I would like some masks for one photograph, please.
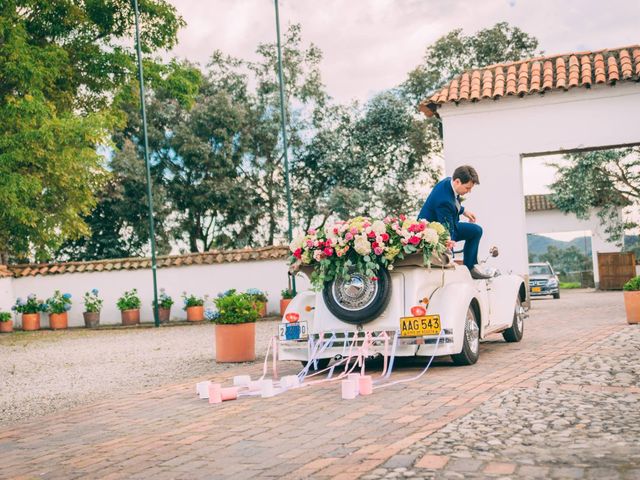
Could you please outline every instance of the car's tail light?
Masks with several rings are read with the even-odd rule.
[[[426,308],[422,306],[412,306],[410,310],[412,315],[417,317],[418,316],[422,316],[426,315]]]
[[[300,317],[298,313],[292,312],[291,313],[287,313],[285,316],[285,318],[288,322],[293,323],[298,322],[299,318]]]

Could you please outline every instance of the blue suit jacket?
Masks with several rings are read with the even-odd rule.
[[[451,177],[447,177],[436,184],[426,200],[418,216],[418,219],[425,219],[429,221],[436,221],[442,224],[449,230],[452,240],[456,241],[458,237],[457,233],[459,220],[459,216],[463,213],[465,207],[458,208],[456,202],[457,197],[451,185]]]

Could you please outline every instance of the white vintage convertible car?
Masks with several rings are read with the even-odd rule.
[[[322,291],[305,291],[298,294],[290,303],[279,326],[279,357],[283,360],[298,360],[306,364],[312,354],[312,346],[322,342],[323,348],[313,352],[315,368],[325,368],[334,359],[342,359],[348,346],[361,342],[367,333],[378,339],[367,349],[370,356],[382,355],[387,347],[381,338],[393,339],[395,356],[450,356],[457,365],[473,365],[479,358],[479,342],[490,334],[501,332],[506,342],[517,342],[522,339],[524,330],[526,287],[522,277],[512,274],[501,275],[497,271],[490,279],[474,280],[466,267],[456,264],[447,254],[433,259],[429,267],[424,266],[422,255],[413,255],[397,263],[392,271],[380,270],[377,282],[359,274],[352,274],[348,280],[340,279],[327,283]],[[497,257],[495,246],[490,254]]]

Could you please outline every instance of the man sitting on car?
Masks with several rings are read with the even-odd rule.
[[[476,215],[461,206],[461,196],[470,192],[474,186],[479,184],[479,178],[477,172],[472,166],[464,165],[455,169],[452,177],[447,177],[436,184],[426,200],[417,218],[431,221],[436,221],[447,227],[454,242],[465,240],[463,263],[469,270],[473,279],[484,279],[490,277],[478,269],[477,264],[478,249],[482,233],[482,228],[476,224]],[[460,215],[466,217],[470,222],[459,222]]]

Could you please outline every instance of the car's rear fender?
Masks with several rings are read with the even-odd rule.
[[[491,321],[491,329],[503,326],[510,327],[513,322],[515,303],[518,297],[524,305],[526,298],[526,291],[524,282],[522,278],[516,275],[511,274],[509,275],[503,275],[493,278],[490,285],[491,291],[490,301]]]
[[[475,294],[475,290],[472,283],[454,282],[436,290],[430,299],[426,314],[439,314],[443,330],[453,330],[454,351],[459,353],[462,349],[464,330],[467,310],[471,304],[475,310],[476,318],[480,323],[481,319],[480,306]]]

